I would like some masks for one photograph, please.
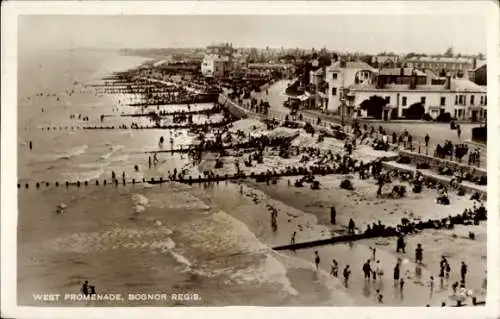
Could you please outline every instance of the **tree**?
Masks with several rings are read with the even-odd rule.
[[[481,52],[477,54],[477,58],[481,60],[485,60],[483,59],[485,58],[483,53]]]
[[[387,99],[375,95],[370,97],[370,98],[365,100],[360,104],[360,108],[364,110],[367,110],[367,115],[373,117],[377,119],[381,119],[382,117],[382,112],[387,103]]]
[[[413,104],[407,109],[403,109],[403,114],[406,118],[410,119],[414,119],[418,120],[422,119],[425,112],[425,108],[421,102],[418,102]]]
[[[453,54],[453,49],[454,48],[450,47],[445,51],[444,55],[447,57],[453,57],[454,53]]]
[[[330,66],[331,64],[331,58],[329,54],[327,52],[326,54],[320,55],[318,59],[319,65],[319,67],[323,67]]]

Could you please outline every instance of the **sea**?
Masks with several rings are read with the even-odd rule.
[[[273,234],[269,227],[268,212],[257,212],[250,200],[239,193],[239,185],[227,182],[209,186],[168,183],[161,185],[102,185],[105,179],[110,181],[112,170],[120,178],[123,171],[129,180],[165,176],[176,167],[197,174],[197,169],[185,155],[160,154],[158,167],[148,168],[148,151],[159,150],[158,138],[173,139],[175,147],[189,144],[193,138],[186,130],[82,130],[82,126],[100,125],[100,115],[114,115],[105,119],[103,125],[116,126],[131,120],[118,115],[138,111],[124,105],[137,100],[137,96],[99,92],[86,84],[100,82],[103,77],[137,66],[146,60],[142,57],[122,56],[115,52],[87,50],[20,52],[18,63],[18,197],[17,296],[19,305],[42,306],[299,306],[356,306],[356,299],[348,293],[339,280],[314,269],[314,258],[304,258],[271,250],[272,244],[289,242],[290,234]],[[78,294],[84,280],[95,286],[98,293],[123,294],[123,301],[90,301],[60,300],[56,302],[42,302],[34,299],[36,293]],[[135,294],[182,294],[189,296],[181,300],[133,300],[127,296]],[[186,105],[160,106],[164,110],[185,109]],[[82,185],[65,187],[65,182],[82,181]],[[310,231],[319,233],[320,225]],[[194,105],[202,109],[211,105]],[[63,207],[62,213],[56,213],[58,207]]]

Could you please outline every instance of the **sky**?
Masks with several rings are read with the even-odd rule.
[[[25,15],[18,18],[18,44],[20,49],[32,51],[49,48],[62,49],[77,47],[116,49],[126,48],[200,47],[219,42],[232,42],[235,47],[252,47],[319,48],[343,51],[356,51],[368,53],[390,52],[403,53],[413,52],[432,53],[443,53],[450,45],[456,53],[473,54],[486,51],[486,22],[484,16],[465,15],[441,15],[437,16],[425,15],[331,15],[317,16],[295,15],[282,16],[232,15],[219,16],[213,15],[198,16],[194,15],[179,16],[170,15],[155,16],[125,15],[103,16]]]

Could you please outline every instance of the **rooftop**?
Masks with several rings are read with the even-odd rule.
[[[465,79],[451,79],[450,90],[446,90],[445,85],[417,85],[415,89],[410,89],[408,85],[402,85],[390,84],[386,85],[383,89],[377,89],[375,85],[369,84],[359,84],[351,85],[348,89],[355,91],[391,91],[395,92],[400,91],[412,91],[419,92],[417,91],[434,92],[464,92],[485,93],[487,92],[486,87],[477,85],[469,80]]]
[[[383,68],[378,71],[379,76],[380,75],[389,75],[400,76],[401,74],[401,68]],[[413,71],[415,71],[416,75],[419,76],[426,76],[427,74],[419,70],[418,70],[411,68],[403,68],[403,75],[406,76],[412,76]]]
[[[465,58],[459,57],[461,58],[455,57],[427,57],[423,56],[425,57],[414,57],[407,59],[406,58],[406,62],[431,62],[452,63],[472,63],[473,59],[469,58]]]
[[[346,64],[345,68],[348,69],[362,69],[375,71],[377,69],[375,69],[368,64],[362,61],[347,61]],[[337,61],[327,68],[333,70],[338,70],[342,69],[340,65],[341,61]]]

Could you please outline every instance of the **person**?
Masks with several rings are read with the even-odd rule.
[[[89,293],[88,280],[85,280],[82,286],[82,289],[81,290],[84,295],[87,296]]]
[[[405,253],[405,247],[404,236],[402,235],[400,235],[397,240],[397,253],[399,253],[401,249],[402,253]]]
[[[382,304],[383,302],[383,296],[384,295],[380,294],[380,290],[378,288],[376,291],[376,298],[378,303]]]
[[[348,227],[348,234],[354,234],[355,224],[352,218],[349,220]]]
[[[382,277],[384,273],[380,263],[380,260],[377,260],[375,267],[375,271],[376,275],[374,275],[374,281],[378,275],[379,281],[382,281]]]
[[[443,260],[440,263],[440,271],[439,275],[440,281],[440,288],[443,289],[444,285],[445,267],[446,269],[447,262],[445,258],[443,256]]]
[[[400,266],[399,261],[394,268],[393,274],[394,284],[394,285],[398,285],[397,284],[400,278]]]
[[[461,128],[459,124],[457,127],[457,135],[460,140],[461,137],[461,131],[462,133]]]
[[[452,285],[452,290],[454,295],[458,294],[457,293],[458,288],[459,284],[458,282],[454,282]]]
[[[334,206],[332,206],[330,210],[331,224],[335,225],[336,223],[336,210]]]
[[[90,296],[95,295],[96,295],[96,293],[95,286],[93,285],[91,286],[89,286],[89,294]]]
[[[370,247],[370,249],[372,252],[372,260],[375,260],[376,258],[376,248],[374,247]]]
[[[400,278],[399,283],[399,285],[400,293],[403,294],[404,286],[405,283],[404,278]]]
[[[433,295],[434,289],[434,277],[432,276],[430,276],[429,283],[430,294],[430,298],[431,300]]]
[[[348,265],[347,264],[343,271],[344,283],[345,287],[348,288],[348,283],[349,277],[351,273],[350,266]]]
[[[295,245],[295,241],[296,233],[298,232],[294,231],[291,239],[291,245]]]
[[[461,271],[460,269],[461,277],[461,281],[463,285],[465,285],[466,279],[467,270],[467,266],[463,260],[461,263]]]
[[[318,270],[319,269],[320,259],[318,252],[319,251],[315,251],[315,260],[316,270]]]
[[[33,145],[31,140],[30,142],[29,140],[29,149],[32,150]]]
[[[421,243],[419,243],[418,242],[417,247],[415,250],[415,257],[416,263],[421,264],[422,264],[423,256],[423,251]]]
[[[445,278],[448,280],[450,276],[451,268],[451,267],[448,261],[446,261],[445,266],[445,272],[446,270]]]
[[[330,275],[334,276],[335,277],[339,276],[338,275],[338,264],[336,260],[334,259],[333,259],[331,264],[331,268]]]
[[[377,183],[378,186],[376,195],[377,197],[377,198],[382,196],[382,189],[384,185],[384,178],[381,174],[378,178]]]
[[[426,149],[428,149],[430,138],[429,134],[427,133],[425,137],[425,143]]]
[[[151,170],[152,164],[152,160],[150,155],[148,159],[149,163],[149,167]]]
[[[367,260],[363,265],[362,270],[364,274],[364,278],[365,280],[369,280],[370,279],[370,275],[372,271],[370,264],[370,260]]]

